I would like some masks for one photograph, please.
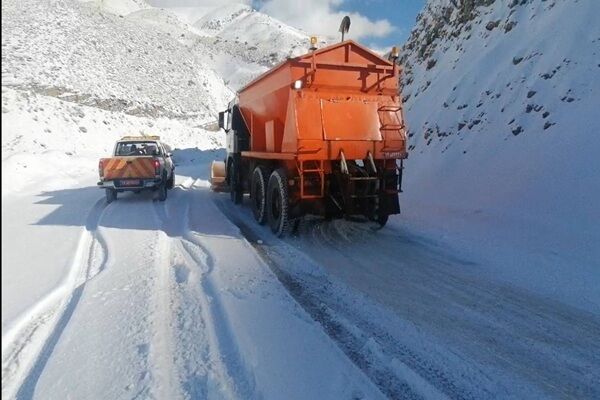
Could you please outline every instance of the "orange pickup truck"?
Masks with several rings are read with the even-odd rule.
[[[158,191],[158,200],[163,201],[167,199],[167,190],[173,188],[175,179],[174,166],[169,148],[161,142],[159,136],[126,136],[117,142],[114,149],[113,157],[99,159],[99,178],[98,187],[105,189],[107,202],[110,203],[117,199],[117,192],[132,191],[138,193],[144,190]]]

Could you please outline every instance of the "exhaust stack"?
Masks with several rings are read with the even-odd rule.
[[[343,43],[344,39],[345,33],[347,33],[349,30],[351,22],[349,16],[345,16],[342,20],[342,21],[339,28],[339,32],[343,33],[342,34],[341,42],[342,41]]]

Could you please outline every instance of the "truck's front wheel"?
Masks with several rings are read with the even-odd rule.
[[[287,177],[284,169],[277,169],[271,174],[268,185],[267,194],[267,213],[269,224],[273,233],[280,237],[284,236],[290,231],[289,210],[289,194],[287,184]]]
[[[257,166],[253,172],[251,183],[250,194],[252,205],[252,211],[257,222],[262,225],[267,221],[267,188],[268,170],[263,166]]]
[[[117,199],[117,192],[115,189],[107,188],[105,189],[106,199],[107,203],[110,203]]]

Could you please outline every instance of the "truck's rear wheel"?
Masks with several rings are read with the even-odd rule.
[[[171,176],[167,181],[167,189],[173,189],[175,185],[175,175],[173,172]]]
[[[250,195],[252,203],[252,211],[257,222],[262,225],[267,221],[267,199],[268,171],[266,167],[262,166],[258,166],[254,169],[251,182]]]
[[[269,224],[273,233],[280,237],[284,236],[290,231],[289,210],[289,194],[287,184],[287,177],[284,169],[277,169],[270,175],[267,192],[267,200],[266,204],[267,208],[267,213]]]
[[[114,189],[107,188],[105,189],[106,199],[107,203],[110,203],[117,199],[117,191]]]
[[[388,220],[389,216],[390,215],[384,214],[382,215],[380,215],[376,216],[375,221],[379,224],[380,228],[383,228],[386,224]]]

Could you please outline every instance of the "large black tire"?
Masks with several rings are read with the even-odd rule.
[[[115,189],[107,188],[105,189],[106,201],[107,203],[111,203],[117,199],[117,192]]]
[[[267,219],[267,200],[266,202],[267,194],[268,178],[269,176],[267,167],[262,166],[257,166],[253,172],[250,190],[250,196],[252,204],[252,211],[257,222],[262,225],[266,223]]]
[[[296,218],[291,225],[291,234],[294,235],[298,235],[300,231],[300,227],[302,219],[303,218]]]
[[[379,225],[380,228],[383,228],[386,224],[388,220],[389,216],[387,214],[384,214],[376,216],[375,220]]]
[[[168,184],[165,176],[158,187],[158,199],[160,202],[167,200]]]
[[[167,189],[173,189],[175,185],[175,175],[173,172],[171,176],[167,181]]]
[[[286,174],[284,169],[277,169],[270,175],[267,191],[267,216],[272,232],[279,237],[282,237],[289,233],[291,226],[289,218],[289,194]]]
[[[227,170],[228,179],[230,190],[230,196],[232,201],[236,204],[241,204],[243,199],[243,190],[242,190],[239,177],[240,177],[239,165],[233,158]]]

